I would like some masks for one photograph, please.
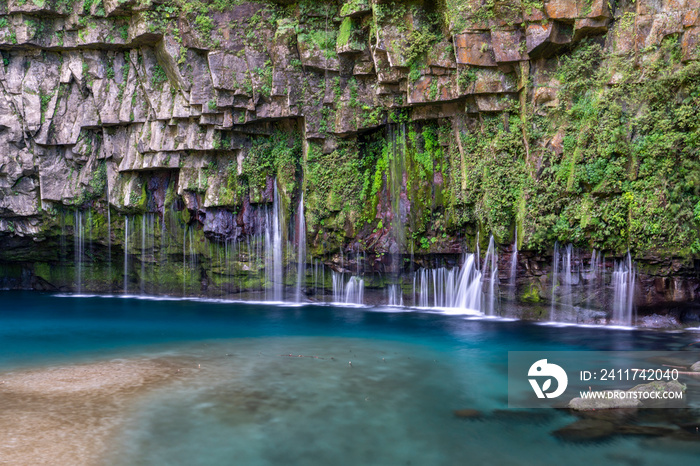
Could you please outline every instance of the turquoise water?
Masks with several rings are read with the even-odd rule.
[[[196,377],[186,378],[149,393],[129,415],[125,430],[114,440],[107,463],[111,465],[280,465],[325,465],[592,464],[662,464],[697,461],[698,443],[635,437],[618,437],[595,443],[570,443],[555,438],[550,432],[577,420],[565,411],[549,409],[524,414],[507,408],[507,352],[517,350],[698,350],[691,344],[700,338],[697,333],[667,333],[575,327],[558,328],[514,321],[502,321],[393,310],[315,306],[290,307],[217,302],[90,297],[58,297],[50,294],[5,292],[0,295],[0,370],[135,356],[179,356],[201,367]],[[484,414],[477,420],[458,419],[452,412],[457,409],[477,409]]]

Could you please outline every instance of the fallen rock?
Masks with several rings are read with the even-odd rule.
[[[475,419],[482,418],[483,416],[481,411],[474,409],[461,409],[454,411],[454,415],[459,418],[468,419]]]
[[[678,392],[685,393],[686,389],[686,385],[674,380],[667,382],[656,381],[645,384],[638,385],[627,391],[629,392],[646,393],[663,393]],[[676,405],[684,400],[676,399],[669,399],[645,397],[641,399],[644,407],[656,407],[668,405]]]
[[[670,435],[676,432],[676,429],[665,427],[656,426],[636,425],[631,424],[629,425],[622,425],[616,428],[616,432],[621,435],[634,435],[641,436],[658,437]]]
[[[610,409],[626,408],[626,409],[639,407],[643,405],[640,400],[632,398],[615,397],[614,392],[625,392],[622,390],[608,390],[601,392],[590,392],[593,393],[605,393],[606,395],[602,398],[582,398],[578,397],[573,399],[569,402],[568,407],[576,411],[583,410]]]
[[[616,434],[616,426],[611,422],[592,419],[584,419],[575,422],[562,428],[556,430],[551,434],[564,440],[573,441],[585,441],[598,440],[612,436]]]
[[[699,438],[700,436],[700,420],[698,420],[694,422],[685,423],[681,423],[675,424],[679,427],[688,433],[698,435]]]
[[[690,370],[694,372],[700,372],[700,361],[696,362],[692,365],[691,364]]]
[[[520,424],[542,424],[550,422],[554,416],[554,411],[542,409],[536,410],[497,409],[492,412],[491,418],[502,421],[513,422]]]
[[[630,392],[677,392],[679,391],[684,393],[686,390],[686,385],[674,380],[666,382],[656,381],[644,384],[638,385],[627,391]]]
[[[621,408],[617,409],[604,409],[582,410],[574,410],[572,414],[580,418],[601,420],[615,423],[616,424],[621,424],[636,420],[638,412],[639,412],[637,408]]]

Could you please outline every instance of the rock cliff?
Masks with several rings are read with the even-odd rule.
[[[506,262],[516,236],[520,251],[519,276],[529,284],[544,282],[555,242],[575,245],[586,259],[593,248],[619,258],[629,250],[640,265],[645,303],[697,299],[700,244],[700,2],[696,0],[548,0],[337,1],[145,0],[0,0],[0,258],[8,286],[73,287],[84,270],[103,269],[87,288],[103,290],[121,286],[122,273],[154,290],[181,289],[186,262],[193,266],[196,285],[182,292],[229,291],[255,287],[248,280],[266,266],[255,255],[251,239],[263,234],[276,195],[284,245],[298,242],[298,203],[303,192],[309,264],[324,264],[338,271],[396,272],[439,262],[452,264],[459,253],[485,247],[492,234]],[[234,277],[219,266],[233,247],[238,248]],[[174,269],[157,274],[149,266],[169,260]]]

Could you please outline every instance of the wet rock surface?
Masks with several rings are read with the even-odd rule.
[[[199,231],[193,247],[204,283],[223,281],[204,242],[247,241],[261,230],[256,213],[270,207],[275,180],[280,188],[285,220],[292,219],[300,191],[306,192],[309,255],[336,270],[352,268],[328,257],[348,254],[360,243],[370,258],[354,269],[377,274],[413,270],[440,254],[443,265],[494,233],[502,253],[509,249],[515,230],[521,231],[517,299],[534,305],[551,297],[551,255],[536,252],[553,248],[554,230],[538,245],[532,232],[541,220],[526,209],[551,202],[534,192],[501,204],[468,177],[475,170],[470,147],[490,121],[523,145],[508,160],[525,160],[534,185],[544,184],[543,169],[555,161],[575,165],[568,122],[556,120],[567,105],[565,80],[556,71],[578,45],[597,43],[607,58],[593,68],[604,69],[616,59],[639,66],[649,61],[667,61],[656,52],[667,40],[676,38],[678,68],[698,61],[698,2],[582,2],[555,0],[538,5],[490,5],[448,0],[443,11],[428,2],[415,4],[369,0],[348,2],[286,2],[284,11],[276,2],[239,2],[210,12],[197,22],[168,3],[108,2],[83,9],[60,2],[11,2],[0,6],[0,261],[9,266],[3,282],[10,288],[76,289],[73,266],[65,264],[78,231],[61,214],[92,210],[95,219],[89,232],[91,267],[108,269],[107,261],[124,252],[136,255],[137,237],[127,246],[124,216],[158,215],[168,240],[162,251],[145,254],[148,265],[187,250],[184,232]],[[671,252],[646,251],[641,255],[636,297],[640,326],[655,328],[698,325],[698,313],[680,306],[698,299],[697,265],[688,245]],[[397,177],[370,157],[372,138],[417,141],[413,156]],[[593,299],[581,286],[573,291],[571,323],[608,323],[609,299]],[[562,204],[594,206],[613,198],[622,206],[621,192],[602,183],[587,182],[560,197]],[[580,212],[572,217],[587,219],[579,226],[556,224],[564,237],[581,227],[588,242],[601,230],[616,236],[623,226],[607,224],[592,228],[589,220],[624,217],[617,204],[613,213]],[[236,284],[226,289],[240,290],[256,267],[242,260]],[[521,311],[528,318],[547,319],[546,306]],[[94,290],[111,291],[104,276],[93,283]],[[540,216],[553,228],[560,211]],[[608,247],[618,260],[625,250],[619,243]],[[510,118],[517,115],[536,126],[528,129]],[[280,142],[279,133],[290,139],[271,148],[260,141]],[[505,172],[486,181],[516,177],[521,175]],[[610,75],[609,84],[618,85],[625,76]],[[43,274],[46,268],[63,268],[61,274]],[[543,117],[555,126],[547,129],[535,117]],[[655,241],[674,246],[671,236]],[[665,195],[647,201],[658,207]],[[507,271],[510,265],[502,259],[498,271]],[[195,289],[202,294],[224,286]],[[493,154],[507,154],[494,144]]]

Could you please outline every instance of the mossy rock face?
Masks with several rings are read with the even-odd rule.
[[[119,253],[140,255],[140,215],[168,215],[164,255],[171,259],[190,250],[201,260],[200,279],[225,286],[224,275],[207,241],[245,240],[259,232],[254,210],[269,208],[277,187],[285,241],[293,236],[292,217],[304,193],[310,259],[322,260],[360,245],[370,253],[453,254],[485,250],[492,235],[499,250],[508,251],[516,235],[521,253],[550,253],[556,242],[620,257],[630,250],[642,273],[661,281],[642,284],[671,302],[697,299],[696,261],[700,252],[700,121],[696,118],[700,81],[697,12],[686,2],[658,2],[651,15],[627,1],[614,13],[606,2],[596,1],[582,7],[571,1],[516,2],[360,0],[158,1],[86,1],[72,9],[66,0],[0,1],[0,88],[22,102],[22,109],[0,119],[0,260],[14,263],[37,262],[37,277],[51,276],[44,264],[67,264],[74,239],[74,212],[93,213],[83,218],[85,241],[103,245],[91,262],[104,262],[108,243]],[[520,286],[518,302],[542,305],[550,293],[545,283]],[[124,215],[130,215],[129,244],[125,246]],[[245,267],[259,274],[262,266],[247,259]],[[228,212],[225,223],[212,220],[221,211]],[[685,24],[668,24],[668,18],[685,18]],[[530,277],[547,273],[542,264]],[[166,276],[167,289],[178,280]]]
[[[550,312],[550,308],[543,306],[532,306],[531,305],[519,307],[517,310],[521,319],[528,320],[544,321],[549,320]]]
[[[541,302],[543,298],[542,294],[542,290],[540,285],[538,281],[532,281],[524,287],[521,286],[519,289],[520,292],[518,296],[518,301],[525,303],[536,304]]]

